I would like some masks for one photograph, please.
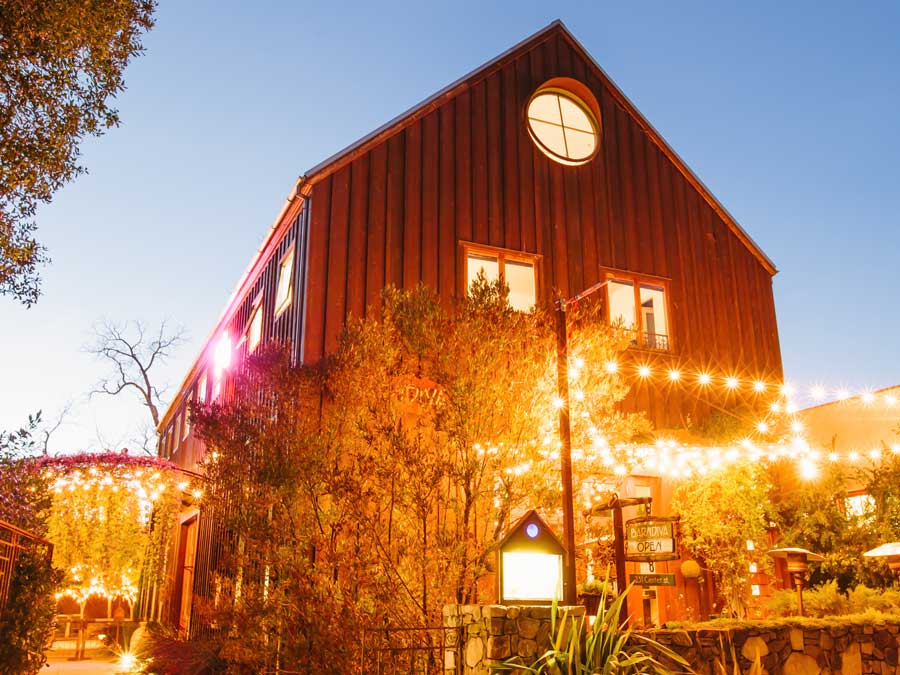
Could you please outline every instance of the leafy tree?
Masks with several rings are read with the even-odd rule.
[[[845,592],[859,584],[882,586],[891,582],[891,574],[882,560],[863,558],[861,553],[884,542],[885,528],[879,525],[874,514],[848,514],[845,504],[848,483],[857,471],[835,463],[825,465],[821,476],[811,481],[800,481],[793,463],[783,461],[771,467],[770,474],[780,483],[779,488],[773,491],[774,503],[780,525],[779,545],[803,547],[823,555],[826,560],[810,566],[809,583],[815,587],[835,580],[841,592]],[[873,480],[891,487],[888,493],[893,494],[896,485],[880,471],[872,473]],[[890,501],[890,496],[881,502]]]
[[[141,36],[152,27],[155,0],[109,0],[101,3],[87,0],[5,0],[0,7],[0,295],[10,295],[29,307],[40,296],[38,266],[46,260],[43,247],[33,238],[36,226],[33,220],[39,204],[50,202],[54,193],[85,170],[78,162],[80,141],[86,136],[98,136],[119,123],[117,111],[109,105],[109,100],[125,88],[123,71],[131,59],[142,51]]]
[[[168,460],[108,452],[100,454],[89,453],[41,458],[36,464],[42,475],[50,480],[52,502],[48,517],[47,537],[54,545],[53,562],[66,573],[59,592],[76,600],[82,608],[91,595],[125,599],[133,609],[141,576],[148,583],[164,581],[163,556],[168,535],[181,501],[182,491],[188,489],[188,483]]]
[[[765,542],[770,515],[768,503],[770,488],[766,474],[762,469],[753,464],[745,462],[731,465],[727,471],[717,471],[691,477],[683,482],[676,488],[671,505],[672,511],[681,516],[681,529],[684,546],[701,560],[711,572],[724,603],[725,614],[744,618],[747,609],[745,599],[748,575],[747,542],[752,540],[758,548]]]
[[[355,631],[357,612],[351,597],[352,586],[366,581],[341,571],[354,569],[352,542],[344,542],[346,516],[340,504],[349,468],[332,439],[318,433],[322,384],[319,370],[309,367],[291,368],[287,352],[276,350],[259,352],[233,380],[234,395],[228,402],[194,407],[191,424],[209,451],[204,466],[207,481],[202,509],[215,522],[225,545],[216,566],[216,601],[200,607],[201,623],[220,626],[216,640],[207,650],[211,661],[238,673],[281,668],[309,672],[338,672],[348,656],[343,646],[347,635]],[[154,662],[171,657],[174,651],[195,654],[196,650],[170,639],[155,639]]]
[[[27,425],[17,430],[10,432],[0,431],[0,519],[42,537],[46,532],[47,520],[50,504],[50,496],[46,480],[36,468],[32,458],[39,450],[39,445],[33,436],[39,431],[42,419],[41,412],[29,416]]]
[[[445,602],[474,602],[493,565],[496,541],[517,512],[536,505],[554,514],[559,505],[557,448],[544,437],[556,438],[555,341],[551,322],[540,313],[518,313],[508,307],[505,287],[482,280],[449,313],[429,289],[385,289],[379,318],[348,321],[336,355],[317,366],[291,366],[286,352],[259,351],[234,376],[232,398],[193,408],[192,424],[207,448],[205,510],[216,522],[225,543],[216,564],[216,596],[200,608],[204,624],[219,626],[215,659],[242,673],[277,667],[304,671],[339,670],[349,656],[342,648],[346,634],[366,625],[428,625]],[[643,417],[620,414],[614,405],[627,393],[628,387],[601,366],[594,372],[582,367],[574,437],[580,449],[601,439],[612,444],[644,429]],[[627,337],[594,320],[586,308],[572,342],[573,358],[602,364],[627,346]],[[587,462],[580,463],[579,472],[587,476]]]
[[[7,603],[0,617],[0,675],[15,675],[37,673],[45,663],[44,648],[52,631],[52,622],[55,615],[54,593],[60,578],[58,573],[52,569],[43,549],[24,542],[25,546],[20,552],[11,581]],[[0,521],[5,521],[38,536],[45,535],[50,498],[47,482],[31,457],[39,447],[33,436],[42,421],[39,414],[29,417],[27,426],[12,432],[0,432]]]

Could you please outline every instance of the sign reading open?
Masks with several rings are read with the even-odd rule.
[[[676,517],[667,518],[659,517],[644,517],[627,520],[626,525],[626,545],[625,558],[629,561],[649,562],[675,560],[679,558],[676,545]]]

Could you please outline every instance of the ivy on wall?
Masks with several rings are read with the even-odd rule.
[[[141,577],[150,582],[162,582],[166,540],[180,506],[182,494],[189,488],[189,483],[170,462],[162,459],[109,452],[100,454],[85,454],[40,459],[38,464],[43,476],[49,483],[52,500],[48,521],[48,537],[54,544],[53,565],[66,573],[57,597],[69,596],[82,605],[92,596],[124,599],[133,606],[138,594]]]

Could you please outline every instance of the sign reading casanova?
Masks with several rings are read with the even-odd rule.
[[[676,535],[675,524],[678,518],[643,517],[628,520],[626,524],[626,560],[650,562],[657,561],[674,560],[679,558],[676,546]]]

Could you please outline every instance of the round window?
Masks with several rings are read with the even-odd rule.
[[[584,164],[592,158],[598,149],[599,126],[593,114],[585,103],[571,93],[562,89],[551,88],[537,90],[527,105],[527,128],[532,139],[541,151],[555,161],[572,166]]]

